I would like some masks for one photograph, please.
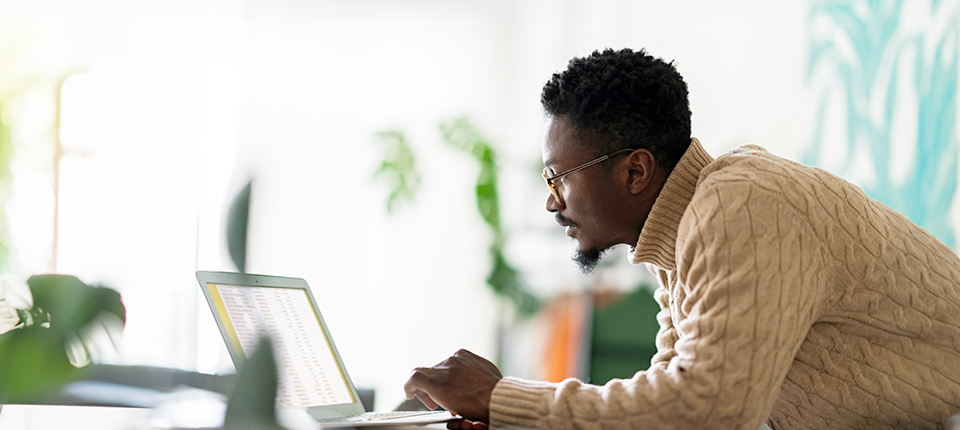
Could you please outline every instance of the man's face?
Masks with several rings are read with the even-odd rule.
[[[624,243],[620,227],[624,207],[615,203],[624,199],[623,188],[618,186],[613,164],[622,161],[622,157],[613,157],[597,165],[588,167],[554,180],[562,204],[555,199],[552,194],[547,193],[546,210],[555,213],[559,224],[566,227],[566,234],[577,241],[578,246],[574,259],[585,273],[593,269],[603,251],[619,243]],[[548,116],[546,120],[541,154],[549,177],[591,161],[601,155],[584,141],[584,135],[573,128],[565,118]]]

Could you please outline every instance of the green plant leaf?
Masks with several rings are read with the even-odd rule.
[[[275,405],[278,383],[278,376],[272,343],[268,337],[262,337],[256,349],[240,370],[237,383],[229,400],[224,421],[223,430],[237,430],[256,429],[261,430],[282,429],[276,422]]]
[[[118,292],[108,288],[94,287],[88,286],[75,277],[68,275],[36,275],[29,278],[27,282],[31,289],[34,299],[34,309],[52,316],[50,330],[64,337],[69,333],[75,333],[81,328],[90,323],[99,312],[104,311],[114,314],[125,322],[125,308]]]
[[[32,324],[0,335],[0,403],[25,402],[35,401],[55,392],[64,384],[80,376],[83,371],[70,364],[66,349],[67,340],[81,338],[81,331],[102,312],[110,313],[125,321],[125,309],[118,293],[108,288],[90,287],[70,275],[36,275],[27,280],[33,297],[34,307],[23,314],[21,320],[32,320]]]
[[[509,299],[515,306],[519,314],[523,316],[532,316],[539,308],[540,304],[540,299],[530,293],[524,285],[521,274],[506,261],[500,248],[495,246],[491,252],[493,256],[494,265],[487,279],[487,283],[499,294]]]
[[[65,383],[73,379],[78,375],[79,369],[71,365],[64,350],[64,343],[58,334],[38,325],[35,325],[12,331],[0,336],[0,403],[26,403],[35,401],[55,392]]]
[[[505,234],[502,228],[499,208],[497,156],[495,150],[481,135],[465,116],[440,124],[441,134],[447,144],[470,154],[480,167],[475,187],[476,205],[481,216],[492,232],[492,242],[490,249],[492,260],[492,268],[486,279],[487,283],[497,295],[504,297],[512,302],[520,315],[529,317],[539,308],[540,300],[529,292],[525,286],[521,273],[508,263],[502,252]]]
[[[372,175],[373,179],[381,179],[387,182],[390,190],[388,196],[386,206],[388,213],[392,213],[403,203],[412,203],[420,186],[420,177],[415,156],[403,133],[393,130],[389,130],[377,134],[383,148],[383,158],[378,169]]]

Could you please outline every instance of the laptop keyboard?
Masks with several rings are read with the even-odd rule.
[[[331,423],[352,422],[354,423],[380,420],[384,420],[431,414],[436,414],[438,411],[393,411],[389,412],[372,412],[359,415],[337,417],[316,419],[317,422],[324,423],[324,422]]]

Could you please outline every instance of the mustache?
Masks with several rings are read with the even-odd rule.
[[[555,219],[558,224],[565,227],[568,226],[578,227],[577,223],[566,217],[565,217],[558,212],[556,213],[555,214]]]

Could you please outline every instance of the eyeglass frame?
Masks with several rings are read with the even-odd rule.
[[[544,167],[542,175],[552,195],[560,206],[566,206],[559,194],[553,181],[564,176],[603,162],[618,154],[636,150],[639,148],[626,148],[624,149],[618,150],[582,164],[552,176],[547,175],[548,168]]]

